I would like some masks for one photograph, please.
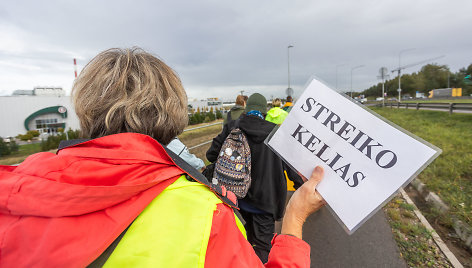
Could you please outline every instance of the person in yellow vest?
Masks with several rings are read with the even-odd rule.
[[[240,267],[310,267],[310,246],[302,240],[302,226],[307,217],[325,204],[315,188],[323,176],[323,168],[316,167],[310,179],[297,190],[287,206],[281,233],[272,239],[273,246],[267,264],[261,262],[246,239],[243,225],[239,218],[236,196],[222,187],[213,186],[197,171],[166,147],[187,125],[187,97],[179,78],[171,68],[154,56],[138,48],[125,49],[110,49],[100,53],[87,64],[73,84],[72,98],[84,138],[61,143],[57,153],[45,152],[32,155],[18,166],[0,166],[0,241],[0,267]]]
[[[288,114],[289,113],[280,108],[281,102],[282,101],[278,98],[277,98],[272,101],[272,106],[274,107],[270,109],[267,114],[265,119],[268,121],[279,125],[283,123]],[[293,181],[288,177],[287,172],[288,171],[284,170],[284,175],[287,182],[287,190],[291,192],[295,191],[295,189]]]
[[[286,101],[286,102],[282,108],[285,111],[289,113],[292,108],[293,104],[293,100],[292,96],[287,96]]]
[[[268,111],[266,116],[265,119],[270,122],[280,125],[285,119],[288,114],[288,113],[280,108],[281,102],[282,101],[278,98],[277,98],[273,100],[272,103],[273,108],[272,108]]]

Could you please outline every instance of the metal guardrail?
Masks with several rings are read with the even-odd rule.
[[[210,140],[205,142],[194,146],[188,148],[188,150],[191,150],[210,143],[214,140],[212,139]]]
[[[206,125],[193,128],[187,129],[184,130],[184,132],[190,131],[194,130],[208,127],[216,125],[222,125],[222,122],[217,122],[219,123],[214,123]],[[214,140],[212,139],[208,141],[202,143],[188,148],[188,150],[191,150],[210,143]]]
[[[449,111],[451,114],[455,111],[472,111],[472,103],[427,103],[429,102],[421,103],[402,103],[398,102],[396,103],[387,103],[386,102],[385,107],[391,107],[389,108],[397,107],[395,108],[405,107],[406,109],[410,109],[409,108],[418,110],[421,109],[433,109]],[[377,106],[382,107],[382,104],[378,104]]]
[[[217,122],[219,123],[215,123],[206,125],[193,128],[187,129],[186,128],[183,132],[191,131],[194,130],[208,127],[220,124],[221,126],[222,124],[222,122]]]

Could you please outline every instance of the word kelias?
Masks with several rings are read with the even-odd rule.
[[[312,98],[307,98],[305,103],[300,108],[307,113],[313,112],[312,118],[316,119],[323,125],[328,128],[338,136],[344,140],[351,146],[355,148],[371,161],[374,161],[380,168],[387,169],[392,167],[396,164],[398,159],[396,154],[390,150],[383,149],[383,145],[375,141],[369,136],[348,122],[319,102]],[[326,144],[300,124],[298,126],[291,136],[317,157],[324,162],[351,187],[356,187],[359,183],[367,177],[362,171],[349,172],[352,164],[344,160],[342,155],[337,152],[329,150],[330,146]]]

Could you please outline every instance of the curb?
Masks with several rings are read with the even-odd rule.
[[[447,213],[449,211],[449,207],[443,202],[437,194],[431,192],[427,189],[426,185],[416,178],[410,184],[418,191],[421,196],[427,203],[431,205],[437,209],[443,214]],[[472,228],[456,218],[452,216],[453,223],[453,227],[455,232],[471,253],[472,251]]]
[[[426,219],[421,213],[414,203],[409,197],[407,193],[406,193],[401,187],[400,192],[402,196],[407,202],[409,204],[413,206],[414,208],[414,212],[415,214],[421,222],[428,230],[430,232],[433,239],[438,246],[452,265],[455,268],[463,268],[463,266],[449,249],[447,246],[437,233],[432,227]]]

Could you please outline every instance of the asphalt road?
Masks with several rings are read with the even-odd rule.
[[[395,241],[390,227],[382,210],[381,210],[360,227],[355,233],[349,236],[326,208],[323,208],[309,217],[306,222],[303,231],[303,240],[310,244],[311,248],[311,267],[324,268],[328,268],[347,267],[352,268],[361,267],[366,268],[373,267],[406,268],[407,266],[400,254]],[[275,226],[280,228],[280,223]]]

